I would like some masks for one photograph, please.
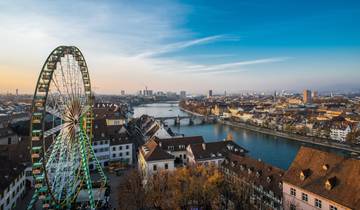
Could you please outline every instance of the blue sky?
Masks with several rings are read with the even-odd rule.
[[[184,90],[194,93],[203,93],[210,88],[217,92],[264,91],[283,90],[300,90],[307,88],[322,90],[360,89],[360,1],[304,0],[294,1],[276,0],[272,1],[248,0],[226,1],[106,1],[13,1],[0,1],[0,92],[13,92],[17,87],[22,92],[32,92],[42,64],[52,49],[59,45],[76,45],[82,50],[88,62],[94,90],[100,93],[118,93],[123,89],[129,92],[134,92],[147,86],[152,89],[177,91]]]

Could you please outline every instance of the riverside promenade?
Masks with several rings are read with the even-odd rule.
[[[285,138],[291,140],[303,142],[305,143],[317,145],[325,147],[338,149],[343,150],[349,152],[357,153],[359,157],[360,153],[360,145],[353,145],[341,143],[338,143],[332,140],[313,137],[303,136],[295,134],[285,133],[265,128],[255,126],[243,123],[230,121],[222,120],[218,120],[218,122],[227,125],[241,128],[251,130],[253,131]]]
[[[217,122],[220,123],[227,125],[241,128],[261,133],[280,137],[309,144],[310,144],[331,148],[342,150],[351,153],[356,153],[353,155],[360,157],[360,145],[351,144],[343,143],[339,143],[333,140],[329,139],[325,139],[316,137],[304,136],[296,134],[286,133],[273,130],[266,128],[251,125],[244,123],[225,120],[221,119],[217,116]],[[205,116],[200,114],[199,114],[179,106],[180,110],[181,110],[188,113],[192,115],[201,116]]]

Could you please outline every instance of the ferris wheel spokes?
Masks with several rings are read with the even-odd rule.
[[[80,192],[87,192],[88,196],[88,201],[92,209],[95,209],[97,205],[94,198],[93,185],[93,181],[90,176],[89,163],[92,162],[96,165],[95,170],[101,174],[100,187],[105,187],[107,180],[103,171],[95,155],[91,144],[92,114],[91,88],[89,75],[84,57],[80,51],[75,47],[60,46],[53,51],[47,59],[40,73],[33,100],[31,127],[33,173],[35,180],[36,189],[34,199],[41,199],[43,204],[43,208],[62,209],[72,209]],[[36,203],[33,200],[31,204]],[[29,205],[29,209],[33,208]]]

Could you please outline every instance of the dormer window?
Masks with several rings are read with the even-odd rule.
[[[101,133],[101,137],[105,137],[105,134],[103,133]]]
[[[270,176],[267,177],[267,182],[270,183],[271,181],[272,180]]]
[[[248,174],[251,174],[252,173],[252,169],[250,167],[248,170]]]
[[[309,178],[310,173],[310,169],[304,169],[306,170],[301,170],[300,174],[300,178],[303,182],[308,176]]]
[[[259,178],[261,174],[261,171],[257,171],[256,173],[256,177]]]
[[[240,168],[241,171],[244,171],[245,168],[244,165],[241,165]]]
[[[215,157],[217,156],[213,153],[211,153],[210,155],[211,157]]]
[[[331,177],[333,178],[328,178],[330,179],[326,180],[325,184],[325,188],[328,190],[330,190],[334,188],[336,184],[337,180],[337,178],[335,177]]]
[[[322,166],[323,170],[327,171],[329,169],[329,165],[327,164],[325,164]]]

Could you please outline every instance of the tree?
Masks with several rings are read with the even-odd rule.
[[[124,175],[124,181],[120,183],[119,188],[118,201],[119,199],[119,206],[124,210],[142,210],[146,209],[146,202],[147,198],[146,188],[144,188],[143,183],[143,178],[140,173],[136,170],[134,169]]]
[[[206,167],[202,166],[194,166],[196,167],[180,168],[172,172],[166,171],[161,171],[151,176],[146,178],[146,184],[143,184],[143,179],[138,172],[133,171],[124,177],[125,181],[120,185],[119,202],[121,209],[131,210],[136,209],[155,209],[162,210],[173,209],[175,210],[195,208],[208,209],[221,209],[221,189],[224,182],[222,174],[213,166]]]

